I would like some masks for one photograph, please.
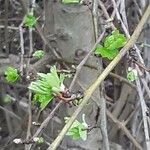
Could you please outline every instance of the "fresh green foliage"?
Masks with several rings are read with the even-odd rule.
[[[5,72],[5,76],[7,76],[5,78],[8,83],[14,83],[18,80],[19,76],[17,69],[10,67],[8,67]]]
[[[134,69],[130,70],[129,70],[127,74],[127,79],[131,82],[135,81],[137,78],[137,71]]]
[[[97,47],[95,51],[96,56],[97,55],[100,55],[104,58],[108,58],[110,60],[114,59],[114,58],[118,53],[118,49],[113,50],[109,50],[101,45],[99,45],[101,44],[97,45]]]
[[[38,50],[34,52],[33,57],[35,57],[39,59],[41,59],[45,54],[46,53],[42,50]]]
[[[45,94],[41,94],[35,93],[33,99],[33,104],[39,103],[40,105],[41,110],[43,110],[53,98],[53,97],[52,93],[45,95],[47,94],[43,95]]]
[[[104,41],[104,46],[100,45],[101,44],[97,45],[97,46],[95,50],[95,54],[97,55],[101,55],[102,57],[107,58],[110,60],[114,59],[114,58],[118,53],[119,52],[118,49],[124,46],[126,42],[126,39],[124,35],[119,33],[119,32],[120,31],[116,30],[114,31],[113,31],[111,35],[106,37]]]
[[[43,73],[38,73],[37,76],[38,74],[38,79],[36,81],[32,82],[31,83],[28,88],[34,92],[35,94],[33,100],[34,104],[36,101],[36,103],[40,103],[40,107],[42,111],[43,110],[53,98],[55,93],[56,94],[58,93],[63,90],[61,89],[63,88],[61,88],[63,84],[64,79],[64,75],[62,74],[59,75],[61,76],[58,76],[57,71],[55,66],[51,67],[50,73],[45,74]]]
[[[36,19],[34,15],[32,13],[28,13],[24,18],[24,25],[29,28],[33,28],[34,27],[36,23]]]
[[[82,117],[83,121],[81,124],[78,120],[75,120],[71,127],[67,133],[66,135],[70,136],[73,140],[77,140],[81,139],[85,141],[87,138],[87,126],[88,128],[87,122],[86,124],[84,117],[85,119],[85,115],[84,113]],[[65,120],[66,124],[69,119],[69,117],[65,117]]]
[[[43,137],[36,137],[32,140],[38,144],[40,144],[44,143],[44,141]]]
[[[62,0],[62,3],[65,4],[75,4],[76,2],[76,4],[80,3],[80,0]]]

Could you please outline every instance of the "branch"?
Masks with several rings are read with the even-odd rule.
[[[140,102],[142,111],[143,120],[144,130],[145,136],[146,146],[147,148],[145,149],[149,150],[150,148],[150,140],[148,127],[147,118],[147,114],[146,116],[147,111],[147,107],[144,99],[142,90],[141,85],[139,80],[139,76],[136,81],[138,91],[139,97]]]
[[[93,47],[84,58],[76,68],[76,73],[70,85],[69,90],[71,91],[78,76],[82,68],[86,62],[89,57],[95,49],[97,45],[102,39],[105,33],[105,29],[103,32],[99,37]]]
[[[42,123],[33,136],[32,139],[36,137],[40,136],[40,135],[43,130],[48,124],[50,120],[54,115],[54,114],[61,105],[62,103],[62,101],[60,101],[52,111],[51,113],[50,111],[50,113],[47,117]],[[32,144],[30,144],[27,150],[30,150],[32,148]]]
[[[57,138],[54,141],[49,147],[47,150],[56,150],[56,149],[69,129],[73,123],[76,118],[82,110],[85,105],[86,105],[92,94],[95,90],[100,84],[107,76],[110,72],[117,64],[130,48],[131,48],[138,38],[142,29],[150,14],[150,5],[149,5],[146,10],[141,20],[135,30],[133,34],[129,40],[126,44],[121,50],[119,53],[114,59],[107,67],[98,78],[85,92],[85,95],[81,103],[67,123],[61,131]]]

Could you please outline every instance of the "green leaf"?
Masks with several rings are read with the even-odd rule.
[[[86,130],[84,125],[79,128],[80,130],[79,129],[80,136],[82,139],[82,140],[86,141],[87,137],[87,130]],[[84,129],[85,129],[85,130],[84,131]]]
[[[104,41],[104,46],[101,45],[97,45],[96,50],[95,48],[95,53],[96,55],[100,55],[105,58],[108,58],[110,60],[114,59],[114,58],[118,53],[119,52],[118,49],[124,46],[126,42],[126,39],[124,35],[119,33],[119,32],[120,31],[117,30],[113,31],[111,35],[107,36]]]
[[[126,41],[126,39],[124,35],[119,33],[119,32],[120,31],[116,30],[112,32],[112,35],[106,37],[106,38],[104,42],[104,47],[110,50],[112,50],[120,48],[124,46]]]
[[[46,95],[44,95],[36,93],[33,98],[33,104],[38,103],[40,103],[40,106],[41,112],[44,108],[45,110],[45,107],[49,104],[50,100],[51,102],[53,98],[52,94]]]
[[[60,78],[57,73],[56,66],[52,66],[50,71],[52,72],[46,74],[42,73],[37,73],[38,77],[39,78],[35,81],[33,83],[32,81],[28,88],[33,91],[34,95],[35,93],[33,100],[34,103],[40,103],[40,107],[42,111],[54,97],[54,93],[56,94],[60,92],[61,91],[61,87],[63,83],[64,79],[64,75],[60,74]]]
[[[42,50],[38,50],[34,52],[33,57],[40,59],[45,55],[45,52]]]
[[[5,78],[8,83],[14,83],[18,80],[19,76],[17,69],[10,67],[8,67],[5,72]]]
[[[24,18],[24,25],[29,28],[33,28],[34,27],[36,23],[36,20],[35,15],[34,17],[32,13],[28,13]]]
[[[89,126],[85,123],[85,119],[83,122],[84,123],[81,123],[77,120],[76,119],[68,131],[66,135],[70,136],[73,140],[79,140],[80,138],[85,141],[87,138],[87,130],[85,129]],[[69,117],[65,117],[65,122],[66,124],[69,119]]]
[[[62,3],[65,4],[76,4],[80,3],[80,0],[62,0]]]
[[[33,141],[37,143],[37,144],[41,144],[45,142],[44,141],[43,137],[36,137],[32,139],[34,140]]]
[[[137,76],[135,72],[133,71],[135,70],[130,70],[132,71],[128,71],[127,75],[127,79],[131,82],[135,81],[137,78]]]
[[[96,55],[100,55],[104,58],[108,58],[110,60],[114,59],[114,57],[118,54],[118,50],[117,49],[113,50],[109,50],[101,45],[97,45],[96,50],[95,48],[95,53]]]
[[[39,144],[45,143],[44,142],[44,141],[43,137],[40,137],[37,142]]]

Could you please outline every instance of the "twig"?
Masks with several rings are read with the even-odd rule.
[[[97,20],[97,11],[98,5],[97,4],[97,0],[94,0],[93,3],[93,12],[92,10],[93,20],[94,27],[95,37],[95,41],[96,41],[98,37],[98,33]]]
[[[112,0],[112,2],[114,6],[114,8],[116,12],[117,19],[121,22],[121,27],[122,25],[123,31],[124,31],[127,38],[129,39],[130,37],[129,31],[127,29],[122,20],[118,10],[117,8],[117,4],[116,4],[115,0]],[[140,51],[138,47],[134,44],[134,48],[136,49],[136,52],[142,64],[144,64],[144,61],[140,53]],[[150,76],[146,71],[146,74],[149,80],[150,80]],[[125,16],[124,17],[125,19]]]
[[[128,31],[128,25],[126,15],[125,2],[125,0],[121,0],[120,7],[120,13],[123,19],[125,25]]]
[[[104,37],[105,31],[105,29],[103,32],[99,37],[93,47],[84,58],[76,68],[76,74],[75,74],[73,79],[70,85],[69,90],[71,91],[79,74],[83,66],[86,62],[89,57],[95,49],[97,45],[102,39]]]
[[[112,19],[110,18],[106,8],[105,7],[102,1],[100,0],[98,1],[101,8],[102,9],[105,16],[107,20],[108,20]],[[111,21],[111,24],[110,24],[113,30],[115,30],[116,29],[113,23]]]
[[[21,118],[17,115],[11,111],[10,111],[7,109],[1,106],[0,105],[0,109],[1,109],[9,114],[13,117],[14,117],[18,120],[21,121]]]
[[[143,74],[141,70],[137,67],[137,70],[141,78],[140,78],[142,83],[144,87],[146,92],[147,92],[148,97],[150,98],[150,90],[146,81],[142,76],[143,76]]]
[[[144,65],[136,61],[132,61],[141,68],[148,72],[150,72],[150,69],[145,67]]]
[[[146,112],[147,112],[146,103],[145,103],[143,95],[142,90],[140,83],[139,78],[137,78],[136,81],[138,91],[140,103],[141,103],[141,105],[143,120],[144,128],[145,138],[147,149],[148,150],[150,150],[150,142],[149,133],[147,121],[147,117]]]
[[[31,100],[32,96],[32,92],[30,91],[29,92],[29,93],[28,102],[29,100],[28,105],[28,114],[29,118],[28,116],[28,122],[27,133],[26,140],[30,140],[29,139],[31,135],[31,131],[32,121],[32,110],[31,106],[32,104]],[[33,31],[32,33],[33,29],[31,28],[29,28],[29,46],[30,44],[29,56],[30,56],[32,55],[33,51]],[[35,0],[30,1],[32,2],[32,7],[30,11],[30,12],[33,16],[34,12],[34,8],[33,8],[35,4]],[[27,70],[27,77],[29,74],[29,70],[30,62],[30,58],[31,57],[29,57],[27,63],[27,68],[26,66]]]
[[[24,52],[25,54],[24,48],[24,44],[23,31],[23,20],[22,22],[19,26],[20,39],[21,53],[20,67],[20,73],[22,77],[23,75],[23,71],[24,57]]]
[[[20,30],[19,29],[18,27],[8,26],[6,27],[9,29],[16,30]],[[0,24],[0,28],[5,28],[5,26],[1,25]]]
[[[100,125],[102,134],[103,142],[105,149],[106,150],[110,150],[108,136],[107,128],[107,124],[106,109],[106,99],[104,97],[103,91],[104,93],[103,87],[105,86],[100,87],[102,88],[101,91],[102,91],[100,95],[101,95],[100,102],[101,100],[100,118]],[[94,25],[95,37],[96,41],[98,37],[98,33],[97,20],[97,12],[98,4],[97,0],[94,0],[93,3],[93,19]],[[102,39],[105,33],[105,29],[103,33],[102,35],[103,35],[101,39]]]
[[[142,29],[150,14],[150,5],[149,5],[146,10],[141,20],[135,30],[133,34],[129,40],[126,44],[121,50],[119,53],[114,59],[101,74],[93,84],[85,91],[85,95],[81,103],[73,114],[71,118],[69,119],[67,123],[61,131],[57,137],[52,144],[51,144],[47,150],[56,150],[56,149],[69,129],[73,123],[76,118],[82,110],[83,108],[87,103],[92,94],[95,90],[100,84],[107,76],[110,72],[116,65],[126,53],[132,46],[135,43],[139,36]]]
[[[101,89],[101,98],[100,99],[101,103],[100,108],[100,123],[101,121],[100,125],[103,139],[103,143],[104,143],[105,150],[110,150],[108,137],[107,124],[106,109],[106,100],[103,95],[104,95],[102,92],[103,92],[105,91]],[[103,85],[102,87],[104,87]]]
[[[36,132],[32,137],[32,139],[40,135],[42,131],[48,124],[50,120],[53,116],[54,114],[61,105],[62,103],[62,101],[60,101],[52,111],[48,116],[42,123]],[[29,145],[28,150],[30,150],[32,146],[32,145],[33,144]]]
[[[116,78],[122,82],[126,83],[127,84],[132,88],[136,90],[137,90],[137,89],[136,85],[135,85],[127,80],[127,79],[121,76],[111,72],[110,73],[109,75],[112,77]]]
[[[140,145],[134,138],[128,130],[124,125],[124,123],[122,123],[115,118],[108,110],[107,113],[107,114],[110,119],[116,124],[118,125],[118,126],[125,134],[132,142],[139,150],[143,150],[143,149]]]
[[[52,47],[47,39],[44,35],[42,30],[39,24],[38,25],[38,21],[35,26],[35,27],[37,30],[41,38],[46,46],[48,46],[48,47],[52,52],[54,55],[55,56],[57,57],[55,58],[61,59],[61,57],[57,51]],[[29,12],[28,11],[26,4],[27,3],[23,0],[20,0],[25,13]]]
[[[9,53],[9,49],[8,45],[9,47],[8,42],[8,27],[7,29],[8,25],[8,14],[9,10],[8,9],[9,5],[9,1],[6,0],[5,3],[5,45],[6,53],[7,57]]]

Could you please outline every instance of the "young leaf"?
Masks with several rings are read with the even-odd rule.
[[[124,46],[126,41],[126,39],[124,35],[119,33],[119,32],[120,31],[116,30],[112,32],[112,35],[106,37],[104,44],[104,47],[110,50],[112,50],[120,48]]]
[[[18,80],[19,76],[17,69],[10,67],[8,67],[5,72],[5,78],[8,83],[14,83]]]
[[[50,71],[52,72],[46,74],[42,73],[37,73],[38,77],[38,79],[36,81],[32,82],[31,83],[28,88],[33,91],[35,95],[34,96],[33,102],[36,103],[40,103],[40,107],[42,111],[54,97],[54,93],[56,94],[60,92],[62,90],[62,86],[64,79],[63,75],[61,73],[60,77],[58,76],[57,71],[55,66],[53,66]]]
[[[128,73],[127,74],[127,79],[131,82],[135,81],[137,78],[137,71],[134,69],[129,69]]]
[[[33,57],[40,59],[45,55],[45,52],[42,50],[38,50],[34,52]]]
[[[45,142],[44,141],[43,137],[36,137],[32,139],[34,140],[33,141],[37,143],[37,144],[41,144]]]
[[[29,28],[33,28],[34,27],[36,23],[36,20],[35,15],[34,17],[32,13],[28,13],[24,18],[24,25]]]
[[[62,3],[65,4],[76,4],[80,3],[80,0],[62,0]]]
[[[100,55],[104,58],[108,58],[110,60],[114,59],[114,57],[118,54],[118,50],[117,49],[111,50],[110,50],[106,48],[101,45],[97,45],[95,52],[96,55]]]
[[[85,141],[87,138],[87,130],[86,129],[88,126],[85,121],[84,119],[83,122],[84,123],[81,123],[77,120],[76,119],[69,130],[66,135],[70,136],[73,140],[79,140],[80,138]],[[67,117],[65,117],[65,120],[66,124],[69,118]]]
[[[114,59],[114,58],[118,53],[118,49],[124,46],[126,42],[125,36],[122,34],[120,34],[118,30],[114,30],[116,31],[113,31],[111,35],[107,36],[104,41],[104,46],[100,45],[97,45],[96,50],[95,48],[95,53],[96,55],[100,55],[105,58],[108,58],[110,60]]]
[[[38,94],[36,93],[33,98],[33,104],[38,103],[40,103],[40,108],[42,112],[43,108],[44,110],[45,108],[53,98],[52,94],[46,95]]]

